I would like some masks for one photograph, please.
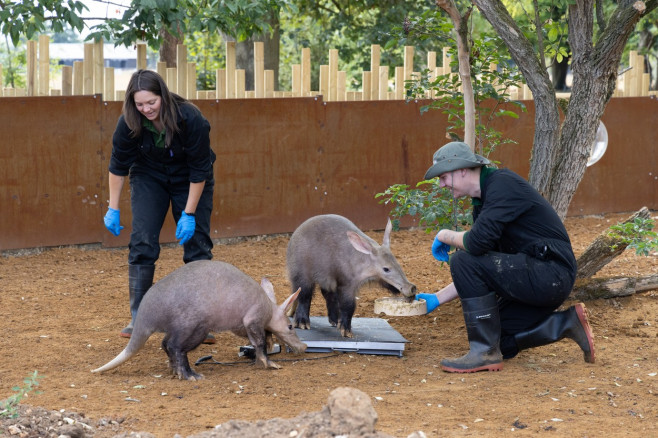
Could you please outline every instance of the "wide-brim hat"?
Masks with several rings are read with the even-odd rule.
[[[467,144],[463,142],[451,142],[446,144],[436,151],[433,156],[433,165],[427,171],[424,178],[427,180],[441,175],[450,171],[467,168],[480,167],[491,163],[488,159],[473,152]]]

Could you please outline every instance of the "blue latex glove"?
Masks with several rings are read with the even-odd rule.
[[[449,258],[448,253],[450,249],[449,245],[442,242],[438,239],[438,233],[434,240],[431,251],[434,257],[438,260],[444,262],[448,262]]]
[[[440,304],[438,298],[435,294],[431,294],[421,293],[416,295],[415,299],[418,300],[423,299],[426,301],[427,313],[429,313],[436,309]]]
[[[109,232],[115,236],[119,236],[120,232],[124,227],[120,225],[120,214],[119,210],[109,208],[104,218],[104,223]]]
[[[183,210],[181,217],[178,222],[176,232],[176,239],[180,239],[179,245],[182,245],[191,239],[194,234],[195,230],[195,217],[187,214]]]

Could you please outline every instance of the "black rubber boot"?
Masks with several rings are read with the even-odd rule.
[[[442,370],[447,372],[468,373],[482,371],[500,371],[503,366],[503,358],[500,349],[500,342],[501,332],[499,310],[495,292],[481,297],[462,299],[461,302],[466,326],[470,349],[469,353],[459,358],[443,359],[441,362]]]
[[[593,333],[587,317],[587,311],[583,303],[579,303],[563,311],[555,312],[537,326],[528,331],[513,335],[519,351],[534,347],[542,346],[556,342],[564,338],[568,338],[574,340],[584,352],[584,361],[590,363],[595,363],[595,351],[593,339]]]
[[[129,264],[129,293],[131,317],[130,323],[121,331],[120,336],[123,337],[130,338],[132,334],[133,324],[140,304],[144,296],[152,285],[153,281],[155,266],[153,265],[137,265]]]

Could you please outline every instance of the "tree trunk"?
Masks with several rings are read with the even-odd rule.
[[[551,66],[552,76],[552,82],[554,87],[556,91],[567,91],[569,88],[566,82],[567,77],[568,73],[569,62],[570,58],[566,57],[562,59],[562,62],[555,61]]]
[[[635,9],[628,0],[619,2],[617,10],[611,17],[595,46],[592,45],[594,25],[594,0],[585,0],[569,5],[569,39],[572,50],[572,63],[573,81],[572,92],[563,126],[558,151],[558,158],[553,168],[553,174],[562,176],[552,180],[547,198],[562,218],[566,217],[569,205],[584,174],[600,118],[615,89],[620,59],[627,41],[637,22],[641,17],[641,12]]]
[[[513,59],[518,66],[533,94],[535,109],[535,132],[528,180],[543,196],[548,197],[551,181],[554,174],[552,165],[555,161],[560,129],[560,123],[559,110],[553,87],[548,73],[544,68],[535,49],[520,29],[503,4],[497,0],[474,0],[474,3],[505,43]]]
[[[272,33],[268,34],[256,35],[244,41],[236,43],[236,68],[245,70],[245,86],[246,90],[254,90],[254,64],[253,60],[254,50],[254,42],[264,42],[264,69],[274,71],[274,86],[275,90],[279,89],[278,79],[279,75],[280,49],[279,51],[280,39],[280,28],[278,15],[273,14],[270,18],[269,23],[272,28]],[[223,34],[222,37],[231,42],[235,39]]]
[[[166,62],[168,68],[173,68],[177,66],[177,45],[182,43],[182,35],[177,37],[168,32],[165,28],[160,28],[160,36],[162,39],[162,43],[159,52],[160,62]]]
[[[476,5],[505,42],[533,94],[536,111],[535,118],[535,133],[530,170],[529,181],[553,206],[560,217],[564,219],[573,196],[584,174],[600,118],[614,90],[621,54],[630,35],[641,16],[658,7],[658,0],[635,2],[631,0],[620,0],[605,29],[594,47],[593,34],[594,1],[588,0],[575,2],[569,6],[569,41],[572,52],[573,83],[571,96],[561,135],[557,100],[547,72],[542,68],[535,50],[512,19],[502,2],[495,0],[473,0]]]
[[[651,31],[645,28],[639,32],[638,43],[638,51],[641,53],[645,52],[649,54],[653,51],[657,41],[658,41],[658,35],[653,34]],[[650,56],[645,56],[645,72],[648,73],[651,81],[650,88],[656,89],[658,84],[658,75],[653,71],[653,67]]]

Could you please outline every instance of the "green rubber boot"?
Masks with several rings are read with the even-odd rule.
[[[500,342],[501,332],[499,310],[495,292],[481,297],[462,299],[461,302],[469,341],[470,351],[464,356],[458,358],[442,359],[441,366],[443,371],[457,373],[469,373],[481,371],[500,371],[503,366],[503,358],[500,348]]]

